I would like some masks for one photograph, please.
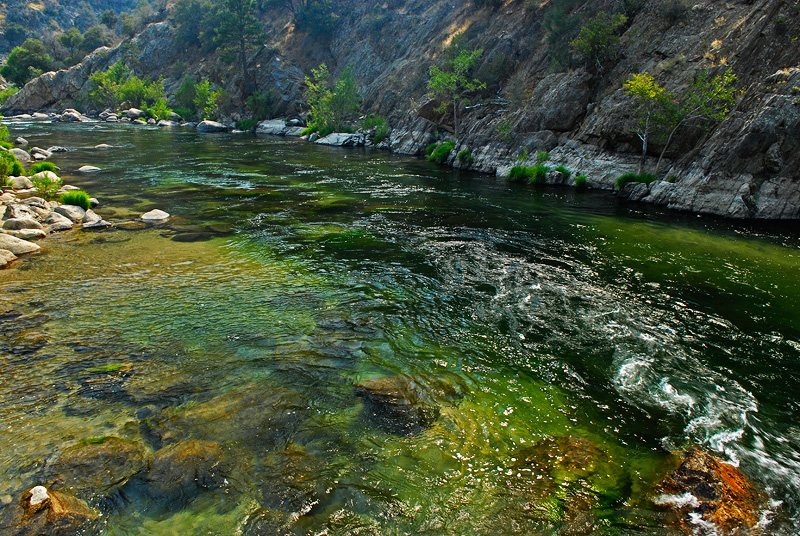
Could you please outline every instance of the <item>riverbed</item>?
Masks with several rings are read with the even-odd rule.
[[[316,146],[297,139],[99,124],[15,123],[10,131],[40,147],[62,145],[71,150],[52,156],[66,182],[84,188],[101,202],[97,214],[118,225],[156,207],[173,215],[165,226],[119,225],[107,231],[55,233],[42,242],[43,251],[0,273],[0,313],[13,309],[40,319],[0,344],[0,472],[5,504],[34,484],[58,452],[83,440],[111,436],[140,443],[149,453],[184,440],[217,443],[228,458],[225,482],[177,502],[161,500],[136,478],[109,496],[88,499],[103,515],[103,535],[240,534],[259,520],[298,534],[608,534],[674,534],[652,501],[653,486],[676,465],[674,454],[696,444],[739,466],[770,497],[765,518],[771,534],[792,534],[800,521],[800,393],[800,229],[796,223],[744,224],[620,203],[610,193],[524,186],[384,152]],[[402,379],[435,412],[432,421],[406,435],[375,424],[353,386],[385,377]],[[101,167],[99,174],[79,175],[76,170],[86,164]]]

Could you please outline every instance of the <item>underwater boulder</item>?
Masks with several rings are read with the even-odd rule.
[[[36,486],[23,493],[18,505],[12,513],[10,523],[2,522],[10,531],[2,533],[10,536],[71,536],[77,534],[89,534],[99,517],[98,513],[81,500],[68,493],[49,490],[43,486]]]
[[[430,402],[420,386],[414,381],[402,376],[394,376],[368,380],[358,384],[354,388],[354,395],[363,399],[363,416],[373,426],[388,433],[404,436],[415,435],[430,426],[439,417],[439,409]]]
[[[261,461],[260,468],[263,480],[259,487],[261,488],[261,505],[265,507],[288,512],[304,511],[319,502],[319,497],[324,494],[325,483],[320,478],[324,464],[316,457],[307,453],[302,446],[292,444],[282,451],[266,455]]]
[[[68,488],[79,497],[86,498],[107,496],[127,483],[131,477],[143,470],[146,462],[146,452],[143,444],[114,437],[101,437],[82,441],[65,449],[52,460],[47,463],[41,475],[42,481],[56,481],[60,487]]]
[[[659,483],[656,489],[655,503],[663,508],[674,512],[678,517],[680,527],[688,534],[693,534],[700,520],[715,527],[725,535],[748,534],[759,522],[766,503],[764,493],[759,489],[737,468],[698,448],[693,448],[684,453],[680,465]]]
[[[273,510],[266,508],[259,508],[247,516],[241,523],[242,534],[245,536],[281,536],[294,533],[290,528],[290,521],[288,513]]]

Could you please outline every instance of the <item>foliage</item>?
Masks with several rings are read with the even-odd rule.
[[[179,107],[173,110],[182,120],[187,121],[191,120],[191,119],[195,118],[196,114],[194,110],[187,108]]]
[[[294,20],[296,28],[300,30],[321,38],[329,38],[332,34],[336,26],[339,17],[333,11],[331,0],[303,0],[299,2],[294,2],[296,5],[294,9]]]
[[[530,177],[529,184],[539,184],[544,183],[549,167],[542,164],[538,164],[530,168]]]
[[[258,123],[258,120],[253,119],[240,121],[235,122],[235,127],[240,130],[245,131],[249,131],[255,127]]]
[[[654,175],[649,173],[626,173],[617,178],[616,183],[617,188],[621,190],[626,183],[633,182],[643,183],[648,185],[652,182],[658,178]]]
[[[688,12],[688,7],[684,0],[662,0],[658,10],[659,14],[665,19],[668,24],[673,25],[686,16]]]
[[[109,45],[113,42],[111,38],[102,26],[95,26],[88,29],[83,35],[83,42],[81,48],[82,52],[89,53],[100,47]]]
[[[217,19],[214,36],[214,41],[221,49],[223,62],[232,63],[238,61],[243,79],[243,83],[240,94],[243,102],[252,92],[252,85],[248,69],[247,54],[247,49],[260,43],[264,40],[260,23],[256,13],[255,0],[220,0],[218,4]]]
[[[8,176],[18,176],[24,174],[24,169],[21,164],[12,153],[0,151],[0,180],[1,178],[3,183]]]
[[[221,100],[224,94],[224,90],[220,88],[215,90],[212,89],[210,82],[207,80],[195,86],[195,97],[193,102],[196,110],[205,119],[216,119],[220,111]]]
[[[557,171],[561,174],[564,180],[568,180],[571,176],[572,172],[563,165],[560,165],[555,168],[556,172]]]
[[[375,132],[373,137],[373,141],[376,145],[380,143],[387,137],[389,129],[386,119],[380,116],[371,115],[361,120],[361,128],[367,130],[375,128]]]
[[[448,142],[443,142],[437,145],[427,157],[428,160],[439,164],[444,163],[455,146],[455,142],[447,141]]]
[[[620,13],[610,16],[602,11],[591,17],[581,29],[577,37],[570,42],[570,47],[588,62],[596,64],[598,68],[602,70],[602,64],[607,61],[616,60],[620,41],[617,31],[628,21],[626,16]]]
[[[350,67],[346,68],[340,77],[335,83],[331,84],[329,80],[330,74],[327,66],[323,63],[316,69],[312,69],[312,77],[306,76],[305,80],[307,89],[305,94],[310,110],[311,127],[322,135],[336,131],[341,131],[347,121],[353,119],[359,110],[361,98],[358,94],[355,82]]]
[[[120,107],[122,100],[120,91],[120,87],[130,75],[130,70],[121,62],[115,62],[105,73],[98,72],[92,73],[89,78],[94,87],[89,96],[91,102],[96,105],[109,107],[115,110]]]
[[[520,152],[517,156],[517,161],[520,162],[524,162],[528,159],[530,154],[528,148],[526,147],[522,147]]]
[[[511,140],[511,120],[503,120],[497,123],[496,130],[497,132],[503,140],[508,144]]]
[[[101,16],[101,20],[102,24],[108,28],[109,30],[113,30],[115,28],[119,18],[113,10],[110,9],[103,12]]]
[[[473,163],[473,157],[469,149],[464,149],[458,153],[457,158],[460,163],[468,166]]]
[[[573,60],[569,44],[578,34],[581,21],[580,15],[573,12],[578,5],[578,0],[554,0],[544,13],[543,25],[547,32],[548,52],[552,65],[557,68],[571,68]]]
[[[274,95],[271,90],[266,92],[257,92],[247,98],[246,103],[247,108],[256,120],[260,121],[272,117],[273,113],[273,107]]]
[[[454,122],[454,135],[458,140],[458,109],[461,104],[467,102],[466,96],[476,91],[486,87],[485,83],[477,79],[471,79],[468,75],[475,65],[476,61],[483,53],[482,48],[473,51],[461,50],[456,57],[448,61],[444,70],[435,65],[431,66],[428,87],[430,97],[441,101],[439,106],[435,110],[440,113],[444,113],[451,104],[453,108]]]
[[[82,190],[74,190],[62,194],[59,199],[59,202],[65,205],[71,205],[78,206],[86,210],[91,209],[91,203],[89,194]]]
[[[536,159],[535,157],[536,164],[541,164],[548,160],[549,158],[549,152],[547,151],[539,150],[538,152],[537,150]]]
[[[542,164],[538,164],[534,166],[526,166],[522,164],[518,164],[511,168],[507,179],[512,182],[526,182],[529,184],[539,184],[543,183],[550,168]]]
[[[145,111],[147,112],[148,116],[153,118],[157,120],[167,120],[171,117],[172,111],[168,106],[165,98],[161,98],[157,99],[153,105],[149,107],[145,107]]]
[[[575,187],[578,189],[584,189],[588,187],[588,181],[586,176],[584,175],[578,175],[575,179]]]
[[[30,177],[30,179],[34,186],[40,193],[43,198],[48,199],[54,198],[62,184],[62,180],[53,173],[51,173],[44,171]]]
[[[530,168],[521,164],[519,164],[512,167],[506,179],[512,182],[526,182],[530,178],[529,171]]]
[[[177,0],[174,6],[171,19],[176,27],[175,33],[177,42],[182,46],[187,47],[206,45],[206,48],[216,47],[216,42],[212,39],[216,20],[216,13],[213,2],[209,0]],[[209,52],[212,50],[203,50]]]
[[[437,141],[426,146],[425,151],[426,156],[430,156],[434,150],[438,147],[439,143]]]
[[[625,91],[637,101],[639,129],[637,133],[643,142],[643,160],[647,149],[647,139],[651,130],[665,140],[655,171],[657,175],[663,157],[677,132],[684,127],[691,126],[706,129],[724,119],[735,103],[737,92],[735,85],[737,79],[730,69],[712,78],[706,70],[698,74],[690,87],[682,97],[676,97],[658,85],[648,73],[634,74],[625,84]]]
[[[0,75],[11,81],[19,87],[21,87],[30,80],[46,71],[50,70],[52,63],[52,59],[46,52],[44,44],[40,40],[34,39],[27,39],[21,46],[15,47],[6,59],[6,64],[0,70]]]
[[[178,89],[175,93],[174,98],[179,108],[191,110],[192,115],[196,112],[194,101],[196,94],[196,84],[191,78],[187,77],[182,80],[182,82]]]
[[[50,162],[38,162],[31,164],[28,174],[32,176],[42,171],[50,171],[55,173],[59,170],[57,166]]]
[[[0,105],[4,104],[6,100],[17,92],[18,88],[14,86],[12,86],[0,91]]]

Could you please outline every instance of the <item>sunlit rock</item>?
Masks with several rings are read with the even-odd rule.
[[[141,220],[147,223],[153,223],[166,221],[171,216],[166,212],[159,209],[154,209],[146,213],[142,214]]]
[[[94,173],[102,170],[99,167],[87,165],[86,165],[79,167],[78,171],[82,173]]]
[[[20,239],[7,234],[0,234],[0,249],[5,249],[18,256],[29,253],[35,252],[41,249],[38,245],[32,243],[26,240]]]

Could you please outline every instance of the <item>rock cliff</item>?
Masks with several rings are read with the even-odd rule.
[[[296,30],[286,9],[267,8],[263,15],[266,43],[247,58],[258,89],[275,94],[274,112],[277,117],[301,116],[306,111],[302,99],[304,73],[325,61],[336,75],[350,65],[360,86],[364,112],[387,116],[391,129],[388,146],[400,153],[420,154],[431,141],[452,137],[452,114],[437,114],[425,91],[431,64],[443,64],[447,47],[458,33],[465,47],[484,51],[474,73],[487,82],[487,89],[462,111],[460,136],[447,164],[462,168],[455,155],[464,148],[472,151],[472,169],[504,176],[523,149],[549,151],[552,165],[563,164],[575,174],[585,174],[591,187],[614,190],[617,176],[638,169],[641,142],[635,134],[634,104],[621,87],[630,74],[648,71],[666,90],[680,95],[701,71],[718,74],[730,69],[737,76],[738,102],[725,119],[708,130],[686,129],[666,153],[660,181],[619,192],[631,200],[649,202],[675,209],[738,218],[795,219],[800,217],[800,2],[776,0],[737,2],[702,0],[684,5],[678,0],[646,0],[629,11],[616,60],[592,66],[573,61],[568,69],[555,65],[545,15],[557,2],[536,3],[526,0],[445,3],[432,0],[392,0],[381,5],[348,0],[336,0],[333,11],[340,15],[331,36],[312,35]],[[137,36],[139,71],[151,77],[164,76],[167,89],[174,91],[185,74],[204,77],[225,85],[232,98],[231,110],[240,110],[241,75],[200,50],[176,46],[175,32],[168,20],[149,25]],[[87,111],[88,75],[121,57],[121,49],[98,51],[70,70],[42,75],[5,103],[3,113],[80,106]],[[618,3],[596,0],[575,6],[574,12],[618,9]],[[651,169],[662,147],[653,142],[649,151]]]

